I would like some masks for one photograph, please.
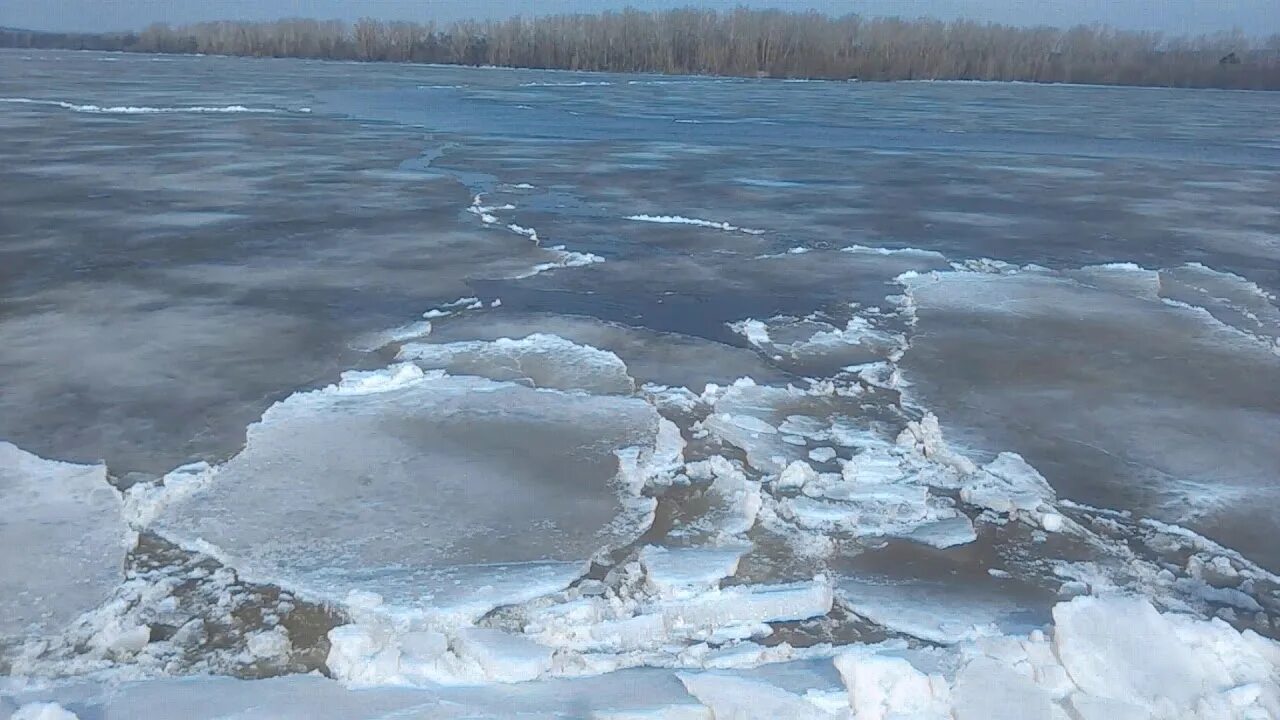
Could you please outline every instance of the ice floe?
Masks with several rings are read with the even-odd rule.
[[[121,494],[108,483],[105,465],[82,465],[43,459],[6,442],[0,442],[0,494],[4,499],[3,517],[0,521],[0,547],[7,548],[0,570],[0,661],[6,645],[35,641],[60,632],[76,618],[103,603],[123,580],[124,560],[132,539],[125,524]]]
[[[306,597],[377,617],[476,618],[500,602],[517,602],[567,586],[599,550],[632,537],[646,524],[650,505],[621,485],[615,452],[636,446],[652,454],[659,430],[659,415],[644,401],[538,389],[471,376],[455,377],[403,363],[388,370],[346,374],[339,384],[277,402],[249,432],[246,449],[219,468],[215,480],[155,511],[151,529],[186,547],[211,554],[252,580],[277,583]]]
[[[1062,271],[1035,269],[991,274],[966,271],[919,274],[899,278],[905,288],[903,310],[914,317],[909,349],[900,362],[908,401],[933,410],[944,418],[966,417],[949,431],[966,444],[992,454],[1008,449],[1019,453],[1054,483],[1058,494],[1097,506],[1116,505],[1118,493],[1151,517],[1215,532],[1220,540],[1274,564],[1274,550],[1259,541],[1275,523],[1251,509],[1255,502],[1274,500],[1270,479],[1280,457],[1268,438],[1280,431],[1280,419],[1266,408],[1280,400],[1280,365],[1265,321],[1271,301],[1243,280],[1195,266],[1151,271],[1127,263]]]

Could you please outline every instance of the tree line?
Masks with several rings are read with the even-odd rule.
[[[638,10],[483,21],[464,21],[443,25],[364,19],[354,22],[289,19],[271,22],[210,22],[176,26],[157,24],[136,33],[66,34],[0,30],[0,46],[347,60],[482,65],[575,70],[793,78],[883,80],[982,80],[1254,89],[1280,89],[1280,33],[1262,40],[1237,32],[1188,37],[1087,26],[1069,28],[1023,27],[968,21],[911,20],[740,8],[726,12],[686,8],[657,11]]]

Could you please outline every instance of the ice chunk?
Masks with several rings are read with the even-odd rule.
[[[746,338],[751,344],[766,353],[801,364],[801,368],[825,369],[867,362],[892,356],[904,347],[905,339],[900,335],[877,328],[864,316],[855,314],[846,321],[843,328],[816,315],[800,318],[789,316],[776,316],[764,321],[748,319],[730,323],[729,327]],[[813,365],[817,362],[826,362],[823,366]]]
[[[1044,505],[1053,503],[1055,499],[1054,491],[1045,479],[1018,454],[1005,452],[1000,454],[994,461],[983,466],[981,471],[966,481],[960,492],[963,502],[1005,513],[1020,511],[1034,511]],[[1050,523],[1060,528],[1062,522],[1060,518]]]
[[[953,467],[962,474],[973,474],[977,467],[967,458],[951,449],[942,436],[940,425],[936,415],[927,412],[921,420],[911,422],[898,437],[897,442],[898,446],[914,448],[925,457],[947,466]]]
[[[856,537],[876,537],[885,536],[917,539],[916,533],[929,529],[942,530],[931,535],[927,532],[918,536],[922,540],[933,540],[940,548],[973,540],[972,526],[968,518],[932,499],[925,487],[911,483],[870,485],[858,485],[845,482],[812,484],[806,487],[807,497],[784,498],[778,501],[778,514],[803,528],[829,533],[846,533]],[[952,521],[941,529],[933,526],[940,521]]]
[[[827,447],[818,447],[809,451],[808,455],[811,460],[822,463],[831,461],[836,458],[837,454],[833,448]]]
[[[759,482],[748,479],[744,472],[723,456],[715,455],[706,460],[691,462],[686,467],[689,477],[697,479],[712,479],[708,492],[716,502],[712,510],[697,522],[697,528],[712,531],[720,535],[730,536],[739,535],[748,531],[754,526],[763,504],[762,490]]]
[[[691,601],[669,610],[680,623],[706,627],[806,620],[827,614],[831,609],[833,602],[833,593],[831,584],[822,578],[809,582],[764,586],[735,586],[709,592]]]
[[[452,374],[479,375],[493,380],[523,382],[535,387],[565,390],[578,389],[601,394],[629,394],[635,391],[634,381],[628,374],[626,365],[612,352],[578,344],[555,335],[533,334],[520,339],[502,338],[492,341],[472,341],[441,344],[415,343],[403,346],[397,359],[412,361],[425,368],[445,370]]]
[[[1274,643],[1247,632],[1242,634],[1217,619],[1207,622],[1185,616],[1158,613],[1148,601],[1135,598],[1080,598],[1055,606],[1055,653],[1080,690],[1098,699],[1145,705],[1155,717],[1186,717],[1194,711],[1197,717],[1261,717],[1280,711],[1280,686],[1275,679],[1280,651]]]
[[[765,623],[797,621],[821,616],[830,612],[833,601],[832,587],[824,578],[808,582],[767,585],[746,585],[721,588],[706,586],[700,590],[689,588],[641,600],[586,598],[547,608],[535,614],[530,625],[535,638],[546,645],[592,653],[619,652],[670,647],[683,641],[727,642],[769,632]]]
[[[282,627],[276,627],[268,630],[264,630],[253,633],[247,637],[247,650],[255,659],[273,659],[286,657],[293,648],[287,630]]]
[[[776,483],[777,489],[799,489],[817,482],[819,478],[818,473],[804,461],[796,460],[786,467],[780,475]]]
[[[484,628],[465,628],[454,638],[454,649],[461,658],[477,661],[487,678],[504,682],[519,682],[531,680],[550,669],[552,650],[531,640],[496,629]]]
[[[776,426],[764,418],[776,415],[778,407],[806,394],[802,391],[757,385],[747,378],[736,382],[713,400],[716,412],[704,421],[703,426],[724,441],[741,449],[746,453],[749,464],[763,472],[774,474],[779,473],[787,466],[785,461],[799,453],[795,447],[784,442]],[[804,436],[800,431],[787,433]]]
[[[1057,707],[1047,692],[1032,681],[1008,666],[988,658],[976,658],[964,666],[958,674],[953,691],[954,713],[955,720],[1068,720],[1066,714]]]
[[[382,370],[364,371],[347,371],[342,373],[339,382],[325,389],[329,392],[336,395],[364,395],[399,390],[421,381],[425,375],[421,369],[412,363],[401,363]]]
[[[580,573],[588,559],[607,546],[632,540],[651,519],[652,501],[635,498],[619,476],[618,452],[637,447],[642,469],[655,451],[661,420],[652,406],[639,399],[542,390],[477,378],[392,370],[356,378],[361,392],[352,392],[349,383],[293,396],[271,407],[249,431],[245,449],[219,469],[215,481],[163,508],[153,528],[181,545],[206,550],[248,579],[278,584],[310,598],[346,607],[351,591],[375,591],[384,601],[365,610],[388,617],[404,612],[476,617],[502,602],[520,602],[563,587]]]
[[[911,541],[941,549],[962,545],[975,541],[977,537],[973,523],[968,516],[958,513],[953,516],[931,521],[917,526],[901,536]]]
[[[1064,273],[1084,284],[1149,300],[1158,300],[1160,295],[1162,280],[1160,273],[1154,270],[1148,270],[1132,263],[1113,263],[1101,265],[1089,266]]]
[[[758,320],[752,319],[748,319],[730,324],[730,328],[742,335],[753,345],[760,347],[768,345],[771,341],[766,324]]]
[[[901,582],[877,577],[851,577],[839,581],[837,586],[841,600],[854,612],[890,630],[940,644],[954,644],[986,635],[994,635],[1003,632],[1028,632],[1038,626],[1014,600],[989,592],[938,582],[915,580]]]
[[[939,676],[930,676],[918,670],[903,658],[879,655],[867,650],[856,650],[836,657],[834,663],[848,689],[849,703],[857,720],[895,720],[909,717],[913,720],[947,720],[951,718],[950,691],[944,679]]]
[[[0,644],[58,632],[81,614],[103,603],[123,578],[123,565],[127,548],[121,496],[107,481],[107,468],[101,465],[80,465],[43,459],[7,442],[0,442],[0,497],[4,498],[0,531]]]
[[[767,718],[778,718],[815,719],[836,717],[802,697],[762,681],[714,673],[680,673],[679,677],[690,693],[711,710],[712,716],[718,720],[763,720]]]
[[[654,591],[665,596],[672,596],[705,590],[718,585],[721,580],[735,574],[740,557],[748,551],[750,547],[725,548],[679,548],[669,549],[647,545],[640,553],[639,559],[645,570],[647,582]]]

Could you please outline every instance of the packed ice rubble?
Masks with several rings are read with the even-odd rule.
[[[198,718],[214,697],[221,712],[304,713],[309,717],[501,717],[511,712],[496,696],[534,712],[582,714],[586,695],[592,717],[1044,718],[1143,717],[1262,718],[1278,713],[1277,644],[1224,623],[1275,609],[1277,579],[1232,552],[1185,531],[1059,500],[1047,480],[1017,454],[971,455],[946,443],[936,416],[911,406],[897,363],[910,348],[919,285],[932,277],[901,277],[906,292],[887,311],[851,304],[806,316],[734,322],[752,351],[577,318],[496,317],[479,298],[459,298],[368,344],[398,346],[397,363],[381,370],[345,373],[339,383],[278,402],[249,430],[245,450],[221,466],[191,465],[128,493],[125,512],[133,525],[222,563],[221,572],[285,588],[289,605],[309,599],[335,608],[323,666],[336,681],[296,676],[235,686],[222,679],[133,684],[113,695],[0,687],[0,711],[53,712],[44,701],[88,712],[171,694],[192,701],[174,715]],[[1047,631],[1003,599],[981,593],[943,594],[936,586],[842,569],[828,560],[901,542],[935,552],[1002,532],[1054,547],[1020,569],[1073,600],[1057,604]],[[797,640],[788,628],[835,617],[864,619],[894,640],[856,645]],[[118,647],[157,646],[142,615],[110,606],[152,581],[136,577],[100,612],[95,627],[111,627]],[[266,623],[244,638],[245,663],[289,656],[295,638],[279,623]],[[1207,292],[1246,319],[1267,317],[1266,307],[1219,287]],[[1148,292],[1127,267],[1090,271],[1089,282],[1114,282],[1134,295]],[[688,493],[688,516],[649,536],[660,502],[675,504]],[[777,371],[814,360],[847,364],[817,380]],[[617,689],[656,676],[646,703],[620,702]],[[762,573],[762,557],[779,541],[799,560]],[[156,597],[131,603],[162,607],[176,587],[153,582]],[[698,373],[673,368],[671,357],[696,359]],[[983,273],[1044,272],[992,265]]]
[[[773,719],[783,717],[859,720],[901,718],[969,720],[1037,720],[1143,718],[1158,720],[1260,720],[1280,714],[1280,644],[1220,622],[1158,611],[1142,598],[1076,598],[1054,607],[1052,626],[1043,631],[976,638],[949,648],[913,647],[899,641],[840,648],[826,647],[804,659],[752,668],[733,667],[676,673],[677,685],[666,670],[623,671],[609,676],[542,681],[504,687],[467,688],[432,685],[417,689],[375,688],[353,691],[316,676],[295,676],[248,682],[219,678],[170,679],[105,688],[97,685],[0,689],[0,711],[18,718],[86,716],[134,716],[141,711],[155,720],[242,717],[375,718],[508,717],[515,706],[523,712],[603,718],[642,717]],[[503,639],[491,642],[476,633],[484,662],[513,671],[532,662],[524,647],[509,647]]]
[[[0,545],[4,554],[0,569],[0,662],[7,645],[40,644],[107,599],[122,580],[125,556],[132,539],[123,518],[121,494],[108,482],[105,465],[82,465],[43,459],[9,443],[0,441],[0,495],[4,500],[3,516],[0,520]]]

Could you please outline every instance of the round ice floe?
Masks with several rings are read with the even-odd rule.
[[[121,580],[126,547],[120,494],[107,483],[105,466],[80,465],[43,459],[5,442],[0,442],[0,493],[4,508],[0,528],[0,643],[58,631],[78,616],[102,603]]]
[[[249,431],[245,449],[219,469],[215,480],[161,509],[153,528],[180,544],[209,552],[250,579],[275,583],[315,599],[345,605],[349,597],[377,599],[351,603],[353,611],[389,616],[435,614],[471,619],[500,603],[522,601],[563,587],[581,572],[586,561],[603,548],[632,539],[649,518],[653,503],[639,498],[620,481],[618,452],[628,456],[628,474],[643,473],[659,436],[660,417],[642,400],[533,389],[511,383],[409,371],[401,365],[381,373],[347,377],[337,386],[295,395],[269,409]]]

